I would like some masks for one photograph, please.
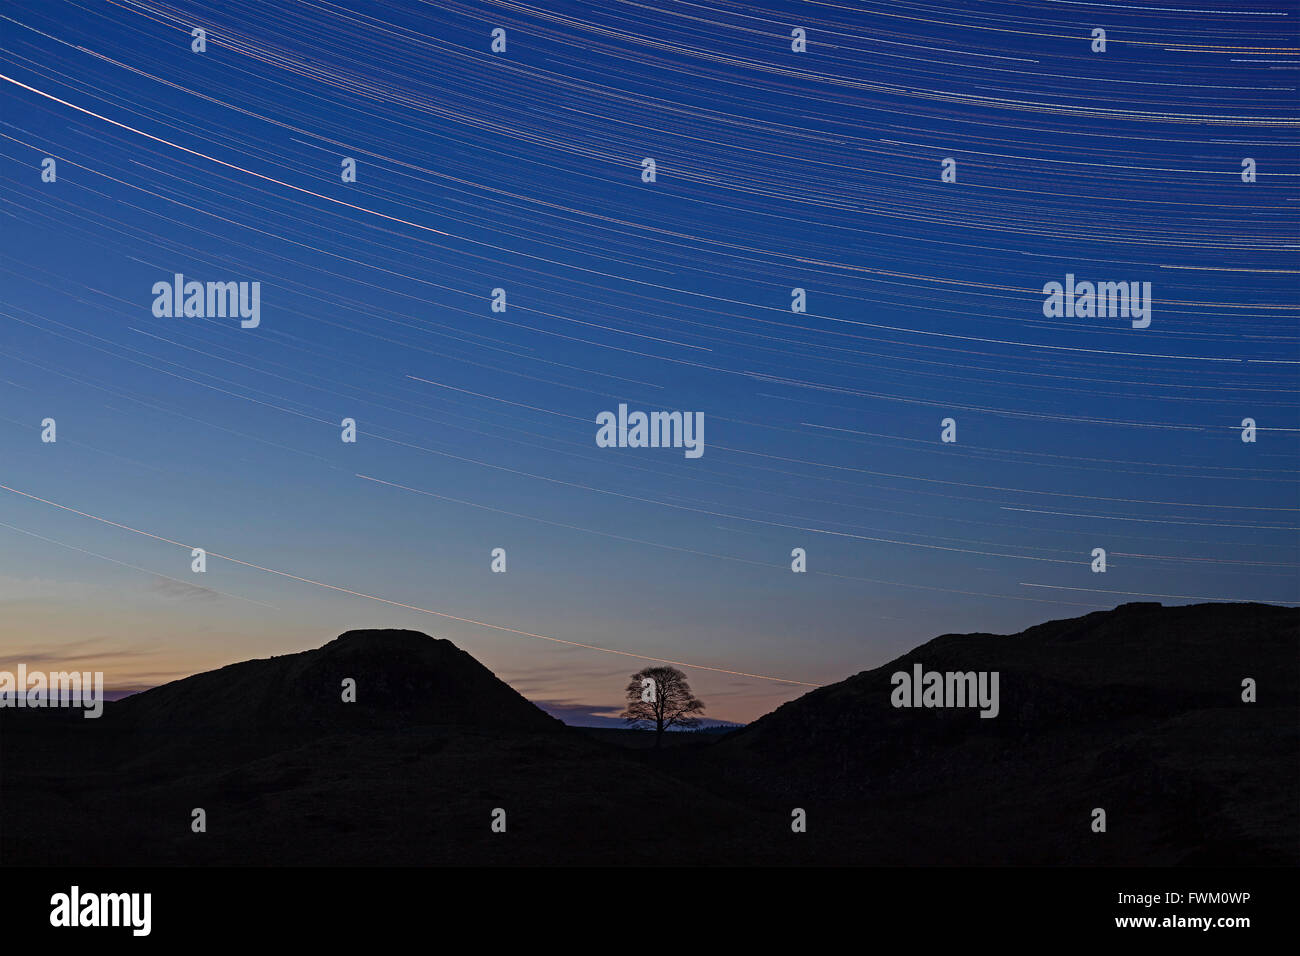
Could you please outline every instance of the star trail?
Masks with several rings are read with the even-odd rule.
[[[86,642],[114,688],[142,688],[204,667],[301,649],[350,627],[434,627],[533,698],[601,703],[618,694],[630,658],[682,664],[716,717],[746,721],[807,689],[874,666],[944,631],[1006,632],[1131,601],[1300,603],[1297,218],[1300,35],[1294,6],[1085,3],[569,3],[87,2],[16,1],[0,12],[0,449],[0,662]],[[702,453],[598,440],[599,416],[625,407],[707,421]],[[221,299],[225,283],[259,284],[259,322],[249,327]],[[192,574],[190,548],[207,550],[207,571]],[[191,307],[185,281],[205,286]]]

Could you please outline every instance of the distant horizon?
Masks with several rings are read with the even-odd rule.
[[[540,709],[570,726],[609,729],[627,728],[625,722],[617,715],[622,709],[622,699],[609,704],[576,702],[569,700],[535,699],[526,695],[520,695]],[[181,680],[245,661],[228,661],[208,670],[179,675],[171,679],[147,686],[130,689],[104,688],[103,698],[105,702],[117,701]],[[1282,608],[1291,606],[1258,602],[1203,602],[1199,604],[1177,604],[1165,605],[1158,601],[1129,601],[1109,609],[1101,609],[1100,613],[1112,612],[1127,606],[1151,606],[1165,608],[1190,607],[1208,604],[1239,604]],[[772,711],[767,711],[746,720],[738,721],[707,714],[701,720],[700,729],[726,727],[741,728]],[[936,638],[956,634],[992,634],[996,636],[1009,637],[1021,632],[999,633],[987,631],[973,630],[932,635],[902,653],[906,653]],[[348,632],[344,631],[321,644],[284,653],[290,655],[317,650]],[[1064,618],[1054,618],[1038,622],[1029,627],[1039,626],[1063,620],[1071,620],[1086,616],[1082,614]],[[64,661],[57,669],[87,670]],[[863,672],[857,671],[843,675],[831,683],[838,683]],[[0,658],[0,671],[12,666]],[[390,628],[352,628],[348,630],[386,630]],[[438,636],[420,631],[427,637],[438,641]],[[885,666],[895,658],[891,658],[875,666]],[[795,697],[815,688],[803,688]],[[29,662],[25,662],[30,670],[36,667]],[[251,658],[245,660],[262,660],[270,658]],[[669,729],[676,731],[684,729],[675,727]]]
[[[602,729],[630,729],[622,718],[597,712],[611,709],[579,705],[563,701],[529,700],[535,706],[569,726]],[[166,685],[159,684],[149,687],[126,691],[105,690],[103,698],[105,702],[119,701]],[[703,717],[698,729],[707,730],[721,727],[740,728],[748,724],[709,717]],[[680,732],[688,729],[674,726],[666,729],[670,732]]]

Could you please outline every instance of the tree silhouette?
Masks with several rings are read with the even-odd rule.
[[[651,666],[633,674],[626,690],[628,705],[620,716],[632,727],[652,726],[656,731],[655,746],[660,747],[663,732],[670,727],[694,728],[699,726],[700,720],[696,715],[702,713],[705,707],[704,703],[694,697],[684,673],[670,666]]]

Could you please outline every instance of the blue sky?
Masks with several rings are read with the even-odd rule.
[[[315,647],[348,627],[406,626],[454,640],[531,698],[613,713],[638,655],[682,662],[713,717],[746,721],[808,688],[879,664],[939,632],[1005,632],[1134,600],[1297,600],[1296,17],[1285,5],[977,4],[512,4],[140,3],[11,3],[4,8],[0,97],[0,443],[0,661],[76,658],[127,689],[239,660]],[[596,447],[595,415],[619,406],[704,412],[706,452]],[[153,316],[151,287],[178,272],[193,280],[261,282],[261,323]],[[1092,281],[1151,282],[1153,322],[1043,316],[1043,285],[1070,274]],[[190,546],[239,560],[211,557],[205,574],[190,571]],[[794,547],[807,549],[808,573],[791,573]],[[358,421],[357,443],[340,441],[342,418]],[[357,160],[357,182],[340,181],[341,158]],[[508,573],[489,570],[495,547],[507,549]],[[1258,421],[1257,442],[1239,440],[1244,417]],[[1089,570],[1095,547],[1108,551],[1106,574]],[[791,289],[806,289],[807,312],[791,312]],[[939,441],[945,417],[957,420],[957,442]],[[191,52],[192,28],[207,30],[207,51]],[[44,418],[57,420],[57,443],[40,441]],[[56,158],[57,181],[41,182],[43,158]],[[491,312],[492,289],[506,289],[507,311]],[[1091,52],[1093,28],[1107,30],[1106,52]],[[807,51],[791,50],[792,28],[806,29]],[[506,51],[490,51],[492,29],[506,30]]]

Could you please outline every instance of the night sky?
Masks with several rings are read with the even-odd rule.
[[[1007,632],[1132,601],[1300,603],[1297,281],[1297,7],[1263,3],[601,3],[15,2],[0,20],[0,666],[103,669],[107,687],[132,690],[244,659],[309,649],[352,627],[412,627],[456,642],[531,699],[575,713],[617,713],[629,674],[654,659],[681,663],[711,717],[747,721],[809,689],[875,666],[942,632]],[[155,316],[153,286],[179,275],[202,282],[260,282],[260,324],[244,329],[237,316]],[[597,414],[628,410],[703,412],[705,449],[597,447]],[[1079,281],[1151,283],[1150,326],[1119,316],[1045,315],[1043,287]],[[191,548],[208,550],[206,573],[191,571]],[[492,572],[492,549],[506,549],[507,573]],[[807,572],[792,572],[793,548],[806,549]],[[341,441],[342,419],[356,420],[356,443]]]

